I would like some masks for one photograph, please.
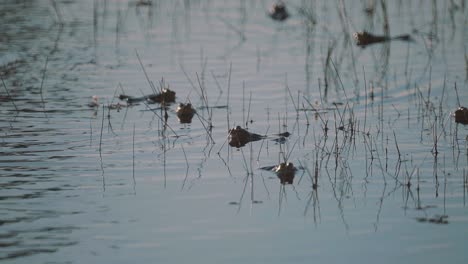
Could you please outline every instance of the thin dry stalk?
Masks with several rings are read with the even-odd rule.
[[[184,75],[189,82],[193,90],[197,93],[199,97],[203,97],[202,96],[198,90],[197,90],[195,85],[191,79],[188,75],[183,66],[184,65],[180,65],[181,69],[184,74]]]
[[[213,80],[214,79],[216,86],[218,89],[221,95],[223,92],[223,91],[219,82],[213,71],[211,70],[210,72],[212,76]]]
[[[321,82],[319,77],[318,79],[318,83],[319,91],[321,106],[322,108],[324,105],[324,104],[321,88]]]
[[[44,68],[43,73],[43,74],[40,87],[40,92],[41,102],[43,107],[44,113],[47,119],[47,116],[45,110],[45,102],[43,96],[43,86],[46,75],[47,68],[48,62],[48,57],[47,55]]]
[[[94,0],[93,3],[93,34],[94,48],[95,56],[97,56],[97,48],[96,50],[97,44],[98,24],[98,11],[99,7],[98,4],[98,0]]]
[[[285,158],[284,162],[286,162],[290,160],[290,157],[296,145],[299,140],[299,138],[298,138],[293,145],[293,146]]]
[[[467,177],[465,173],[465,169],[463,169],[463,178],[464,176],[463,183],[463,191],[464,189],[463,194],[464,205],[465,207],[466,199],[466,194],[468,185],[468,181]]]
[[[214,79],[217,89],[218,87],[219,92],[218,96],[216,100],[215,105],[219,105],[218,104],[222,96],[223,92],[223,91],[219,82],[213,71],[211,69],[210,73],[211,73],[213,79]]]
[[[201,91],[201,96],[205,105],[205,109],[206,108],[208,113],[209,127],[212,127],[212,108],[211,111],[208,102],[208,98],[207,94],[205,90],[205,86],[201,84],[203,83],[199,81],[201,80],[200,79],[198,73],[196,73],[197,80]]]
[[[117,49],[119,48],[120,40],[120,27],[122,18],[120,7],[118,7],[117,14],[115,29],[115,33],[116,37],[115,41],[115,45]]]
[[[198,118],[200,121],[206,132],[210,138],[212,143],[215,144],[215,142],[213,138],[212,137],[211,132],[211,128],[209,130],[207,127],[203,122],[200,116],[196,111],[195,114]],[[210,126],[211,127],[211,123]]]
[[[290,89],[287,82],[287,76],[286,74],[285,81],[285,86],[287,90],[292,102],[297,115],[297,119],[299,115],[299,108],[295,102]]]
[[[236,33],[238,34],[240,40],[238,41],[241,43],[245,41],[246,41],[246,37],[244,31],[238,28],[232,24],[227,20],[220,16],[216,17],[223,22],[226,26],[226,27],[230,29]]]
[[[136,184],[135,175],[135,122],[133,125],[132,148],[132,173],[133,181],[134,193],[135,191]]]
[[[394,106],[396,105],[392,104],[391,105],[393,108],[397,113],[397,117],[398,119],[401,115],[400,111],[398,111],[398,109]]]
[[[262,141],[258,154],[257,159],[256,161],[259,162],[260,154],[262,150],[265,140],[266,136]],[[265,133],[265,135],[267,135],[270,127],[270,126],[269,124]]]
[[[440,102],[439,103],[439,116],[442,117],[442,113],[444,97],[446,88],[446,74],[444,74],[443,88]],[[440,120],[442,121],[443,119],[441,118]]]
[[[398,161],[401,161],[401,155],[397,140],[396,135],[394,130],[393,133],[395,141],[395,145],[398,153]]]
[[[330,61],[333,67],[334,68],[337,75],[339,81],[343,90],[346,100],[346,101],[350,101],[349,100],[346,93],[345,88],[342,81],[339,73],[337,68],[334,63],[333,60],[330,59]]]
[[[246,124],[245,123],[245,81],[243,81],[242,86],[242,108],[243,116],[242,116],[243,118],[242,123]]]
[[[138,51],[135,48],[135,51],[137,58],[144,73],[145,77],[146,78],[148,83],[149,83],[150,87],[152,90],[152,91],[156,93],[156,89],[152,81],[150,80],[145,68],[143,64],[139,55]]]
[[[174,131],[176,130],[173,130],[171,126],[168,124],[167,123],[162,116],[157,113],[155,109],[150,108],[150,106],[145,102],[143,102],[148,109],[149,110],[155,114],[165,125],[166,126],[172,131],[175,136],[175,137],[179,137],[179,135]]]
[[[325,134],[328,130],[328,122],[329,121],[325,122],[320,113],[311,103],[308,99],[303,96],[303,98],[312,109],[317,115],[321,121],[323,125],[323,130],[324,128]]]
[[[243,158],[245,170],[247,171],[247,175],[249,175],[253,174],[253,171],[250,169],[249,171],[249,166],[246,159],[245,155],[243,151],[243,148],[240,148],[241,153]],[[250,142],[249,144],[251,144]]]
[[[428,102],[430,102],[431,86],[432,69],[432,66],[430,66],[429,73],[429,82],[428,91],[428,95],[427,99],[428,97]]]
[[[251,104],[252,98],[252,92],[250,91],[249,103],[248,107],[247,118],[245,122],[245,125],[248,129],[248,125],[250,117]]]
[[[183,183],[181,187],[181,191],[184,188],[186,181],[188,177],[189,167],[189,165],[186,153],[184,148],[182,144],[181,143],[181,147],[185,158],[186,164],[186,173]]]
[[[310,126],[310,122],[307,114],[307,111],[305,111],[305,107],[304,103],[302,103],[302,108],[303,106],[304,112],[303,110],[306,120],[306,125],[307,127]]]
[[[458,105],[460,108],[461,104],[460,101],[457,87],[456,82],[454,84],[454,88],[456,93]]]
[[[230,91],[231,77],[232,67],[232,63],[231,61],[230,65],[228,77],[228,81],[227,96],[227,104],[226,111],[227,119],[228,131],[230,130],[230,126],[229,113],[230,109],[229,109]]]
[[[92,140],[93,136],[92,129],[92,119],[90,119],[90,147],[92,147]]]
[[[104,123],[105,111],[104,111],[105,109],[103,104],[102,106],[103,111],[102,114],[101,128],[100,135],[99,150],[99,154],[102,161],[102,141],[103,131]]]
[[[366,133],[366,129],[367,115],[367,105],[368,107],[367,99],[368,101],[367,96],[367,82],[365,73],[364,66],[363,67],[364,84],[365,88],[365,104],[364,121],[364,125],[363,129],[364,133]]]
[[[54,0],[50,0],[55,12],[58,20],[58,25],[63,26],[64,22],[63,24],[63,17],[61,13],[59,8],[58,7],[57,2]]]
[[[432,133],[433,131],[433,140],[434,142],[432,152],[435,157],[438,155],[438,144],[437,127],[437,116],[435,116],[435,120],[433,126]]]

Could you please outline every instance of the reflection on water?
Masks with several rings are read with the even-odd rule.
[[[285,7],[262,1],[90,1],[32,0],[28,1],[3,1],[0,5],[0,76],[2,80],[0,91],[0,259],[16,263],[84,262],[88,263],[168,262],[179,263],[195,260],[207,262],[311,262],[403,262],[434,263],[443,257],[453,264],[465,261],[468,176],[467,126],[463,125],[463,104],[468,95],[466,87],[466,7],[463,1],[402,2],[372,1],[284,1]],[[389,252],[396,245],[404,251]]]

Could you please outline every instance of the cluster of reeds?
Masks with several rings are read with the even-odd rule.
[[[224,148],[237,124],[250,134],[253,120],[251,113],[252,92],[246,91],[245,81],[242,86],[242,121],[232,122],[231,117],[232,102],[230,101],[231,91],[232,63],[228,67],[225,86],[211,70],[211,76],[219,93],[217,100],[212,100],[213,89],[207,83],[207,59],[201,50],[201,71],[188,73],[182,64],[181,70],[199,100],[199,105],[188,97],[184,100],[200,110],[194,113],[206,133],[207,144],[209,151],[216,143],[214,136],[215,125],[213,117],[220,108],[225,108],[227,128],[217,128],[226,132],[226,139],[217,153],[227,168],[228,173],[232,176],[230,155],[236,150],[240,153],[242,166],[246,173],[244,188],[240,200],[240,205],[249,182],[251,186],[251,203],[259,202],[254,198],[255,166],[255,155],[257,164],[264,161],[259,159],[266,143],[273,140],[277,143],[275,165],[300,164],[297,169],[306,172],[310,179],[311,193],[309,203],[318,204],[318,192],[322,182],[328,178],[340,209],[353,181],[352,163],[357,155],[364,155],[365,167],[364,183],[368,181],[377,173],[381,176],[384,186],[380,207],[385,196],[389,194],[385,188],[389,182],[393,182],[395,187],[391,192],[404,187],[409,194],[414,186],[414,177],[417,177],[417,190],[419,195],[420,164],[414,165],[404,144],[400,145],[398,132],[392,128],[396,121],[406,116],[400,106],[387,102],[386,98],[389,88],[388,74],[389,68],[389,45],[383,43],[379,54],[373,58],[378,69],[376,74],[367,80],[366,69],[362,66],[362,78],[358,77],[357,57],[362,50],[356,50],[353,46],[351,25],[345,1],[341,0],[336,3],[342,34],[325,42],[321,75],[316,86],[321,97],[315,101],[310,98],[310,91],[289,87],[287,73],[284,79],[285,103],[285,113],[277,113],[278,125],[277,134],[268,134],[270,127],[261,136],[257,155],[254,140],[249,140],[244,144],[236,144],[233,148],[227,147],[227,159],[223,155]],[[445,78],[441,96],[434,96],[432,86],[432,68],[427,68],[429,82],[425,86],[413,80],[408,45],[404,73],[407,83],[406,88],[415,106],[407,106],[408,127],[415,118],[420,126],[420,139],[423,150],[432,155],[433,171],[435,182],[439,183],[438,174],[441,155],[447,155],[446,142],[450,144],[454,161],[463,150],[459,147],[458,124],[453,123],[445,102],[449,94]],[[164,170],[163,174],[166,179],[166,154],[171,146],[166,131],[172,133],[175,140],[182,136],[168,123],[170,111],[168,102],[163,99],[155,110],[144,100],[145,107],[152,112],[158,121],[158,133]],[[371,24],[374,13],[381,11],[383,38],[363,34],[358,36],[364,42],[371,40],[382,42],[390,39],[389,17],[386,1],[381,1],[365,8]],[[114,134],[111,122],[112,101],[102,111],[98,149],[102,167],[102,156],[106,110],[109,131]],[[154,94],[161,94],[168,86],[164,77],[155,85],[147,72],[138,52],[135,52],[147,83]],[[317,20],[313,7],[302,3],[306,6],[298,11],[307,23],[307,33],[312,35]],[[97,42],[100,2],[95,0],[93,10],[93,24],[95,47]],[[220,17],[225,26],[239,34],[240,43],[246,42],[245,31]],[[134,124],[132,139],[132,174],[135,186],[135,136],[136,130]],[[46,102],[43,96],[43,88],[48,62],[46,58],[40,89],[41,102],[45,114]],[[343,81],[342,74],[346,59],[350,62],[348,69],[351,81]],[[51,1],[60,25],[64,23],[60,9],[55,1]],[[116,42],[118,46],[122,15],[119,11],[116,23]],[[286,195],[286,182],[295,187],[292,180],[282,180],[280,196]],[[182,143],[180,150],[184,153],[187,168],[183,187],[189,174],[189,161]],[[457,86],[454,82],[453,90],[459,107],[461,102]],[[219,108],[217,103],[225,93],[226,105]],[[288,114],[290,100],[295,113],[294,117]],[[362,116],[360,97],[364,94],[364,112]],[[463,185],[465,190],[468,180],[463,169]],[[308,38],[307,55],[311,57],[311,44]],[[2,83],[8,97],[11,97],[3,78]],[[294,118],[294,125],[290,127],[288,118]],[[20,111],[14,101],[10,100],[16,111]],[[289,135],[298,135],[293,143]],[[428,48],[428,57],[432,57],[432,50]],[[140,1],[138,5],[146,5],[146,1]],[[437,26],[430,29],[436,32]],[[297,159],[296,151],[301,153]]]

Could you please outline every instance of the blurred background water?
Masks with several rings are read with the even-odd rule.
[[[273,2],[244,0],[233,1],[187,0],[183,1],[73,0],[3,0],[0,5],[0,75],[4,82],[0,91],[0,261],[7,263],[185,263],[307,263],[312,262],[411,263],[465,263],[468,215],[466,205],[468,177],[467,126],[453,122],[452,113],[468,99],[467,12],[466,1],[284,1],[291,17],[282,22],[272,20],[267,13]],[[116,97],[120,94],[139,96],[153,93],[144,72],[157,87],[162,81],[176,92],[176,103],[167,107],[167,124],[160,118],[164,113],[157,104],[127,105]],[[228,129],[238,125],[268,138],[237,148],[227,145]],[[392,41],[358,48],[352,34],[363,31],[390,36],[410,34],[412,41]],[[262,168],[274,166],[286,160],[298,167],[292,184],[282,185],[276,174]],[[198,113],[189,124],[180,124],[175,113],[177,103],[191,101]],[[99,98],[99,107],[88,107],[93,95]],[[108,109],[118,103],[124,104],[120,109]],[[274,136],[289,131],[290,137]]]

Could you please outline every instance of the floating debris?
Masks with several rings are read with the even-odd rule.
[[[185,103],[180,103],[177,108],[176,112],[180,123],[191,123],[193,117],[196,111],[195,110],[192,106],[191,103],[183,104]]]
[[[285,4],[281,1],[277,2],[278,3],[273,4],[269,11],[269,16],[273,19],[278,21],[282,21],[286,20],[289,16],[289,13],[287,12]]]
[[[276,174],[279,179],[280,179],[280,183],[284,185],[287,184],[293,184],[293,182],[297,168],[295,167],[294,166],[292,162],[286,162],[288,163],[283,162],[273,168],[273,170]]]
[[[455,117],[455,121],[456,123],[460,123],[465,125],[468,124],[468,108],[460,106],[454,113],[453,116]]]
[[[175,97],[176,93],[173,91],[169,89],[162,89],[161,93],[155,94],[146,95],[141,97],[135,97],[123,94],[120,94],[118,98],[121,100],[127,101],[127,103],[132,104],[138,103],[143,101],[147,101],[149,103],[157,103],[164,104],[171,103],[175,102]]]
[[[354,39],[356,40],[356,44],[364,48],[365,47],[372,44],[385,42],[393,40],[397,40],[410,41],[412,40],[411,36],[406,34],[394,37],[382,36],[374,35],[365,31],[361,32],[357,32],[353,34]]]
[[[88,104],[89,107],[94,108],[99,107],[99,97],[95,95],[93,95],[90,102]]]
[[[229,130],[229,145],[235,147],[239,148],[244,146],[248,143],[253,141],[257,141],[262,139],[266,137],[257,134],[248,132],[247,130],[240,127],[241,126],[237,126],[234,128]]]

